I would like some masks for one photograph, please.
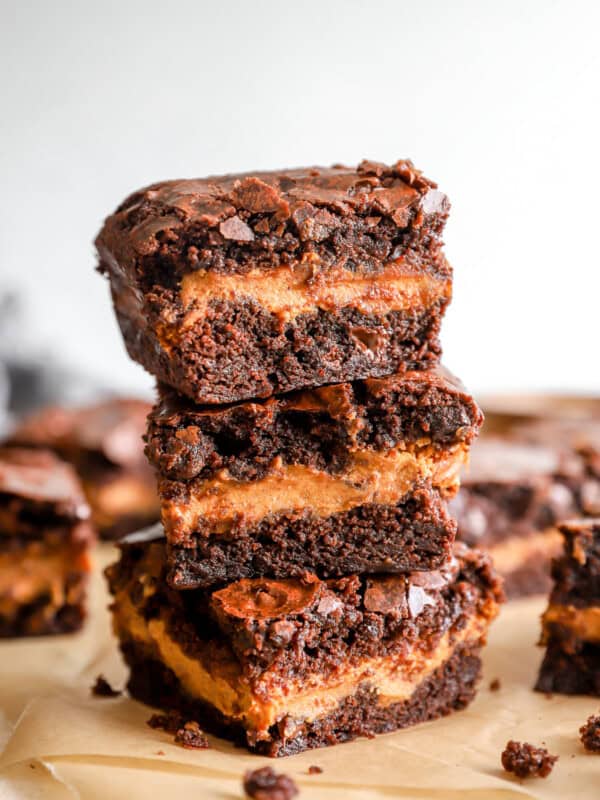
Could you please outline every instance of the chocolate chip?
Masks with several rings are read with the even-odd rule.
[[[220,223],[219,230],[225,239],[245,242],[254,241],[254,234],[251,228],[237,216],[233,216]]]

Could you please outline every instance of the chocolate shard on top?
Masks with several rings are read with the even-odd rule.
[[[109,276],[116,312],[130,355],[161,380],[199,403],[225,403],[344,380],[387,374],[403,367],[418,369],[439,360],[438,334],[441,317],[451,297],[451,270],[442,253],[442,233],[449,210],[448,199],[408,161],[402,160],[390,166],[364,160],[355,168],[336,166],[229,175],[158,183],[132,194],[106,221],[96,240],[101,271]]]

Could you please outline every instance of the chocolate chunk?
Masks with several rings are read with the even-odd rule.
[[[259,769],[245,772],[243,783],[243,787],[247,796],[253,800],[290,800],[298,794],[298,788],[292,779],[288,776],[284,774],[278,774],[270,767],[264,767]]]
[[[497,677],[490,682],[489,686],[489,690],[494,692],[500,690],[501,686],[501,682]]]
[[[544,747],[536,747],[530,744],[509,740],[501,756],[502,765],[505,770],[514,774],[521,779],[529,777],[538,777],[545,778],[550,774],[556,761],[558,760],[558,756],[550,755]]]
[[[174,742],[182,746],[187,749],[207,749],[209,745],[207,738],[196,721],[189,721],[176,731],[174,738]]]
[[[579,730],[581,742],[587,752],[600,754],[600,715],[593,715],[588,718],[586,722]]]
[[[242,579],[214,593],[210,602],[219,614],[240,619],[269,619],[299,613],[313,605],[323,585],[316,576],[308,575],[302,580],[254,580]]]
[[[313,774],[321,774],[324,770],[320,767],[315,765],[311,765],[308,769],[308,773],[312,775]]]
[[[223,237],[228,240],[233,240],[243,242],[249,242],[254,240],[254,234],[251,228],[237,216],[233,216],[220,223],[219,230]]]
[[[407,610],[406,580],[401,576],[389,576],[387,577],[379,577],[367,579],[367,586],[364,597],[364,606],[367,611],[379,613],[394,613],[401,615]]]
[[[255,177],[248,177],[235,182],[231,194],[232,202],[237,206],[253,213],[265,213],[279,211],[289,213],[289,206],[275,187]]]
[[[95,683],[92,687],[91,691],[94,696],[108,698],[120,696],[122,692],[113,688],[103,675],[99,674],[97,677]]]

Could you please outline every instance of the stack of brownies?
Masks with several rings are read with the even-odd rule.
[[[364,161],[355,169],[334,167],[164,182],[131,195],[107,221],[97,240],[101,269],[109,278],[117,316],[130,355],[157,377],[159,400],[148,420],[147,456],[157,470],[164,528],[129,537],[122,543],[120,561],[108,569],[116,634],[130,669],[129,692],[151,705],[174,709],[260,753],[279,756],[406,726],[463,708],[473,697],[480,668],[479,654],[502,594],[487,557],[455,542],[456,526],[445,504],[458,490],[459,472],[483,420],[479,408],[458,382],[440,366],[439,323],[451,296],[451,270],[443,254],[441,237],[449,202],[408,160],[391,166]]]

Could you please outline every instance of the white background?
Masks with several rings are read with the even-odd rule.
[[[28,322],[21,345],[50,353],[118,388],[149,389],[152,380],[126,357],[111,311],[106,283],[95,273],[92,240],[103,219],[130,191],[158,179],[261,168],[410,157],[451,196],[453,210],[445,238],[455,271],[455,298],[443,330],[446,363],[475,390],[516,389],[600,390],[597,343],[600,326],[600,264],[597,250],[600,183],[600,18],[599,3],[570,1],[470,2],[321,0],[130,2],[0,2],[0,287],[26,291]]]

